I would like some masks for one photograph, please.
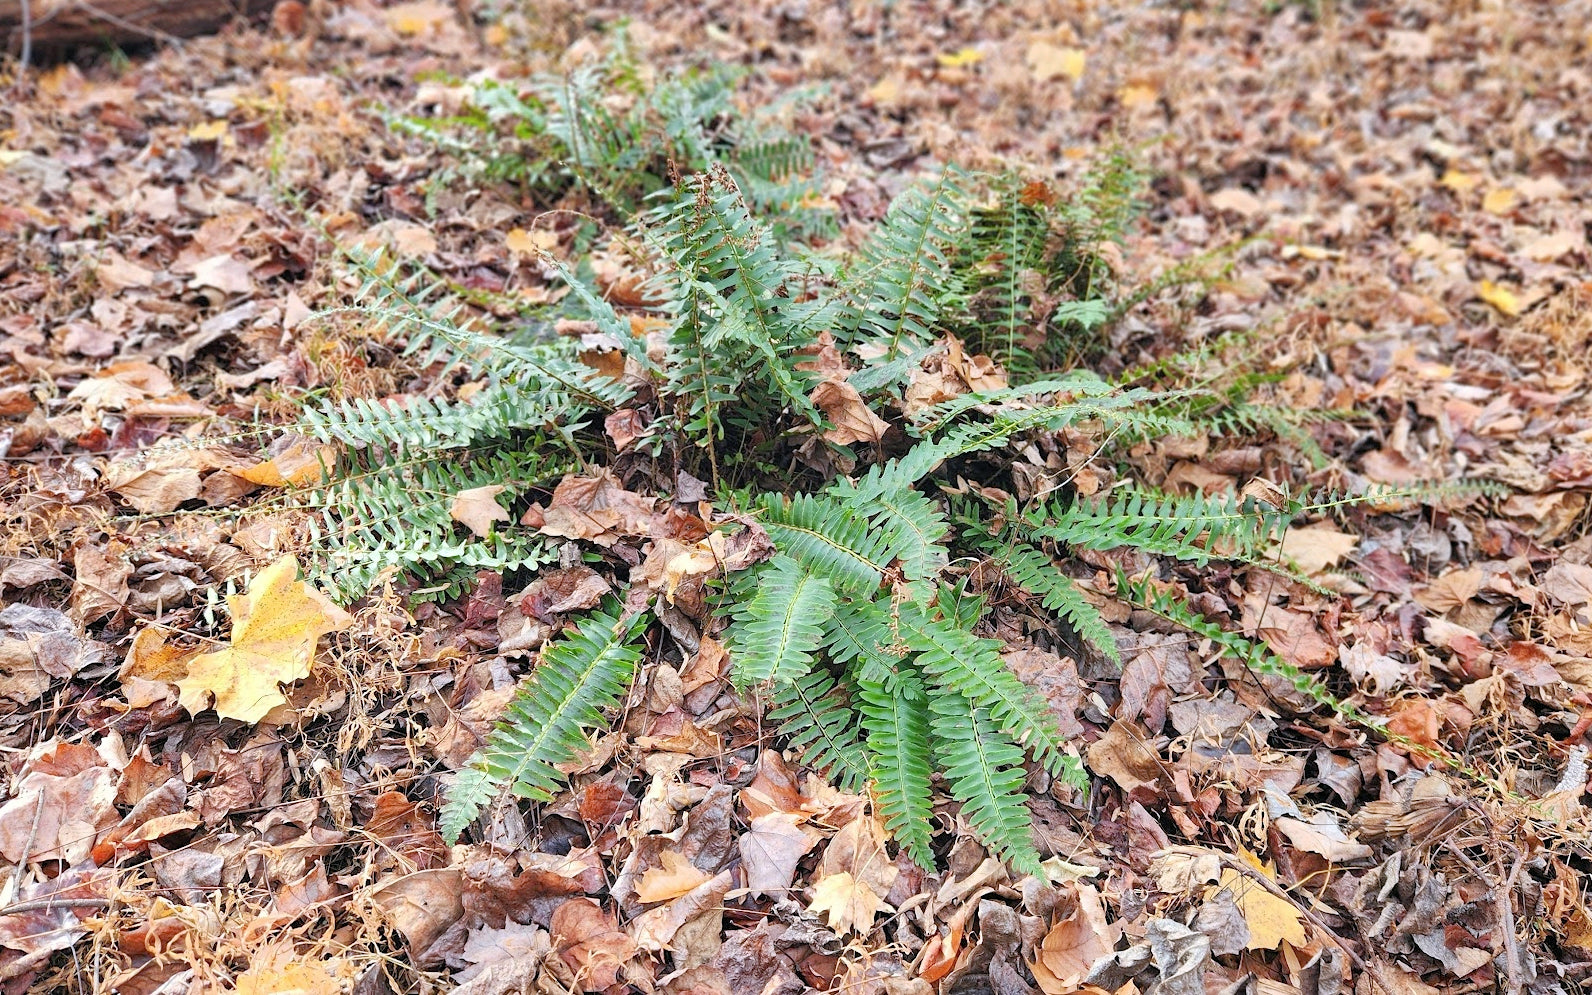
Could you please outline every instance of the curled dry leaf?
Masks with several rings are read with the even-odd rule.
[[[831,379],[821,382],[811,393],[810,398],[832,424],[822,434],[825,439],[838,445],[847,445],[860,442],[878,444],[890,427],[869,408],[855,387],[846,382]]]
[[[596,902],[586,898],[576,898],[565,902],[551,915],[550,928],[553,949],[573,973],[577,985],[585,992],[598,992],[617,984],[621,970],[636,955],[637,945]]]
[[[649,869],[642,876],[636,887],[636,896],[643,904],[651,904],[676,898],[691,891],[708,879],[710,875],[694,866],[683,856],[674,850],[664,850],[659,855],[660,866]]]
[[[1058,919],[1046,935],[1029,964],[1040,987],[1048,995],[1064,995],[1076,991],[1095,963],[1112,952],[1122,934],[1121,923],[1108,923],[1099,892],[1087,882],[1074,882],[1071,889],[1072,907],[1068,914]]]

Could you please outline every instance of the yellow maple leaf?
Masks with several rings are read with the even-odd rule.
[[[349,973],[346,963],[340,959],[325,960],[298,956],[288,945],[277,943],[256,952],[249,967],[236,978],[234,990],[237,995],[338,995],[345,989],[339,977]]]
[[[981,61],[984,57],[983,53],[976,48],[965,47],[953,53],[936,53],[936,60],[942,67],[951,68],[959,68],[974,65]]]
[[[1465,193],[1475,188],[1481,182],[1481,177],[1477,174],[1466,173],[1455,169],[1449,168],[1439,180],[1439,184],[1457,193]]]
[[[1207,890],[1205,899],[1209,900],[1225,889],[1230,892],[1250,931],[1250,936],[1246,948],[1252,950],[1275,949],[1285,940],[1294,946],[1301,946],[1307,941],[1300,913],[1293,905],[1275,896],[1261,884],[1242,872],[1229,867],[1223,869],[1221,879]]]
[[[178,681],[181,705],[194,715],[212,703],[218,715],[253,723],[287,700],[278,686],[308,677],[319,636],[346,628],[352,618],[324,595],[297,579],[298,563],[293,556],[284,556],[255,576],[246,593],[228,598],[228,606],[234,623],[229,646],[197,657],[189,663],[187,675]]]
[[[1507,288],[1487,280],[1481,280],[1476,289],[1477,296],[1500,312],[1511,317],[1518,316],[1522,310],[1520,299],[1514,292]]]
[[[842,935],[854,929],[866,932],[870,930],[875,917],[880,910],[887,908],[881,896],[865,882],[859,881],[849,872],[841,871],[824,877],[815,887],[809,908],[813,913],[826,912],[830,929]]]
[[[535,256],[552,250],[558,246],[558,235],[554,232],[542,229],[528,231],[521,228],[514,228],[505,235],[505,247],[517,254],[527,256]]]

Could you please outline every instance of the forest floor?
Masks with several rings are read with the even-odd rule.
[[[0,986],[7,992],[1077,991],[1089,966],[1117,950],[1097,988],[1160,992],[1580,992],[1592,966],[1586,754],[1592,714],[1592,6],[1585,2],[1118,4],[1037,0],[527,3],[508,12],[457,9],[439,1],[280,5],[272,24],[155,49],[31,67],[0,108]],[[295,514],[263,501],[283,478],[216,446],[261,420],[280,424],[302,397],[332,389],[376,398],[414,389],[413,370],[313,315],[354,291],[334,245],[377,245],[483,295],[546,299],[550,275],[523,250],[540,211],[509,187],[450,183],[441,149],[389,127],[391,115],[447,113],[472,75],[566,71],[612,46],[619,18],[638,63],[654,75],[715,61],[748,67],[748,103],[817,84],[793,123],[814,141],[822,178],[844,230],[880,217],[892,194],[944,161],[975,168],[1017,166],[1065,187],[1106,149],[1123,147],[1153,176],[1120,269],[1144,281],[1225,247],[1220,279],[1148,300],[1113,331],[1110,367],[1133,364],[1224,333],[1257,329],[1295,404],[1355,411],[1318,429],[1332,462],[1318,484],[1408,483],[1478,477],[1505,490],[1450,509],[1387,510],[1315,527],[1305,549],[1336,594],[1217,576],[1207,614],[1264,639],[1389,720],[1390,741],[1327,717],[1298,715],[1222,675],[1209,646],[1165,633],[1125,608],[1115,620],[1134,648],[1122,675],[1025,648],[1093,773],[1082,803],[1038,792],[1030,802],[1051,880],[1015,879],[970,838],[958,839],[933,875],[887,855],[869,832],[864,801],[812,778],[765,743],[754,715],[726,717],[718,696],[644,674],[628,725],[551,805],[499,808],[485,842],[447,847],[434,827],[440,789],[478,744],[526,661],[498,654],[502,590],[410,612],[398,597],[350,605],[353,618],[284,703],[256,723],[223,718],[158,676],[160,639],[225,637],[224,592],[308,539]],[[1266,445],[1156,445],[1138,455],[1138,472],[1166,489],[1222,490],[1293,458]],[[814,911],[816,888],[862,850],[879,889],[868,912],[827,917]],[[783,866],[787,889],[754,893],[743,874]],[[800,829],[771,834],[754,816],[783,812]]]

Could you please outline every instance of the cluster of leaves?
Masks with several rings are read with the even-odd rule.
[[[1199,563],[1219,558],[1290,571],[1270,550],[1303,505],[1232,497],[1166,497],[1127,485],[1095,498],[1067,490],[1028,507],[948,506],[932,485],[948,460],[995,459],[1031,434],[1080,427],[1115,441],[1298,425],[1298,419],[1244,412],[1243,386],[1168,388],[1160,375],[1129,386],[1076,370],[958,396],[890,425],[916,370],[948,333],[966,332],[1023,371],[1077,352],[1071,335],[1109,318],[1100,240],[1120,233],[1132,207],[1125,163],[1109,161],[1074,203],[1006,176],[984,181],[950,169],[901,193],[860,251],[836,264],[791,241],[793,203],[757,197],[702,126],[722,111],[656,90],[621,120],[589,96],[599,80],[582,76],[513,109],[559,143],[569,174],[610,199],[646,175],[660,203],[635,219],[626,235],[648,267],[644,311],[658,331],[651,341],[576,268],[546,260],[569,287],[567,308],[620,353],[626,373],[617,379],[579,361],[573,343],[545,333],[511,341],[473,327],[442,287],[419,276],[397,279],[380,259],[355,260],[367,276],[356,310],[376,320],[425,362],[460,372],[471,389],[401,405],[352,402],[308,412],[306,429],[354,450],[322,497],[327,509],[327,577],[351,597],[395,570],[417,576],[424,594],[454,596],[479,569],[530,569],[555,555],[538,532],[513,525],[461,539],[448,501],[466,490],[511,502],[608,450],[594,416],[624,410],[641,422],[636,445],[710,480],[722,502],[756,518],[773,554],[727,578],[714,620],[726,626],[736,685],[765,692],[788,743],[845,783],[872,785],[882,819],[915,861],[932,863],[932,776],[942,774],[972,829],[1004,858],[1029,871],[1038,867],[1022,793],[1026,761],[1078,783],[1082,769],[1041,700],[1002,663],[1000,642],[977,635],[985,603],[960,586],[948,566],[961,553],[989,554],[1079,637],[1113,659],[1118,650],[1094,600],[1056,562],[1075,550],[1128,550]],[[496,732],[449,794],[443,830],[456,838],[502,790],[543,799],[633,679],[645,624],[613,603],[547,649]],[[706,167],[666,186],[648,171],[658,148],[684,148]],[[837,418],[857,414],[881,427],[870,438],[837,432]],[[1118,593],[1147,604],[1155,592],[1123,578]],[[819,361],[825,350],[842,357],[843,374]],[[1257,652],[1253,659],[1281,674],[1285,665]]]

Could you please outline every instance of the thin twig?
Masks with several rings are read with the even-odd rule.
[[[109,908],[110,900],[100,898],[59,898],[38,900],[18,903],[0,908],[0,917],[31,911],[45,911],[69,908]]]
[[[23,878],[30,863],[45,800],[42,790],[38,795],[28,837],[15,871],[6,884],[1,902],[9,902],[14,894],[19,895]]]

